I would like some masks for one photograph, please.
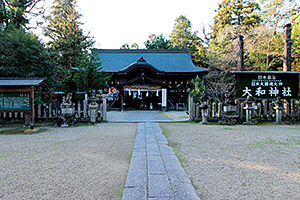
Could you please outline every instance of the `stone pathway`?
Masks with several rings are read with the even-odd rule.
[[[168,146],[168,142],[158,124],[159,123],[139,123],[133,152],[128,174],[122,199],[124,200],[141,199],[188,199],[190,200],[199,199],[196,194],[194,189],[189,179],[186,175],[172,148]]]

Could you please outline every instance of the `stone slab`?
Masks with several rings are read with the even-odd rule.
[[[126,188],[126,186],[123,192],[122,200],[134,200],[132,199],[146,200],[147,198],[147,190],[146,186],[142,186],[138,187],[130,187]]]
[[[164,164],[162,160],[161,156],[149,156],[147,157],[148,161],[148,174],[151,175],[159,175],[166,174],[166,172]]]
[[[163,197],[174,198],[174,195],[169,181],[167,175],[148,175],[149,181],[149,198],[154,197],[158,198],[159,197]]]

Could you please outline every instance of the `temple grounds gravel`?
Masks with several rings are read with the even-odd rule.
[[[123,191],[134,143],[134,139],[137,128],[137,124],[110,124],[100,124],[96,126],[89,126],[70,128],[49,128],[47,132],[29,135],[0,135],[0,199],[106,199],[120,199]]]
[[[160,125],[170,144],[181,161],[186,172],[193,184],[199,197],[204,200],[207,199],[300,199],[300,126],[279,125],[259,126],[234,126],[204,125],[185,123],[176,124],[160,124]]]

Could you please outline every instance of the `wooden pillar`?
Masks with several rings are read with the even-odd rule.
[[[291,71],[291,52],[292,46],[291,33],[292,27],[291,29],[291,25],[290,23],[286,25],[285,26],[285,43],[284,60],[283,71]]]
[[[120,89],[121,105],[121,112],[123,112],[124,108],[124,95],[123,88]]]
[[[31,115],[30,129],[33,130],[34,128],[34,86],[30,86],[31,91],[30,94],[31,98],[30,99]]]
[[[239,37],[239,50],[238,54],[239,60],[238,66],[240,71],[243,71],[244,69],[244,43],[243,38],[245,37],[241,35],[237,36]]]

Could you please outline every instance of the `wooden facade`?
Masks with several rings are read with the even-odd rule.
[[[148,50],[144,49],[140,50],[125,50],[121,49],[115,50],[111,50],[97,49],[96,51],[102,63],[103,71],[107,72],[112,74],[111,80],[107,83],[108,88],[115,87],[119,92],[118,99],[111,99],[112,108],[117,108],[122,110],[131,109],[145,109],[149,110],[154,109],[160,109],[165,107],[165,109],[175,109],[177,104],[185,105],[187,101],[188,97],[187,89],[191,86],[189,82],[197,76],[201,77],[207,74],[209,70],[207,69],[196,67],[193,63],[190,55],[187,50]],[[163,95],[166,90],[166,96]],[[103,92],[108,92],[108,89],[107,90]],[[164,106],[164,100],[166,103]]]

